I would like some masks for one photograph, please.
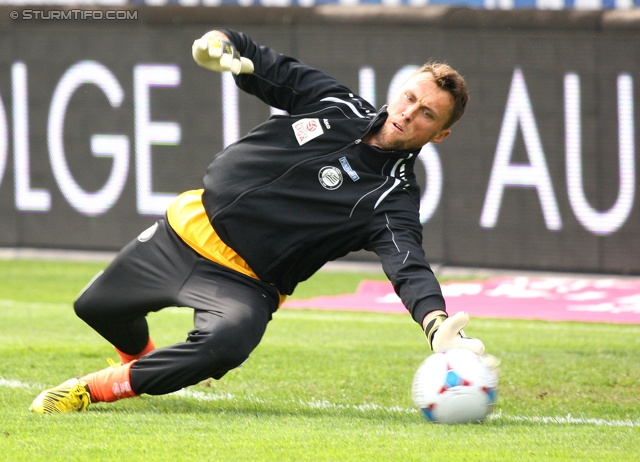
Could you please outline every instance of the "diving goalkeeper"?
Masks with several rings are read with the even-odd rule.
[[[105,270],[97,275],[80,294],[74,304],[75,313],[114,346],[122,362],[71,380],[38,395],[29,409],[42,414],[85,410],[91,404],[138,396],[168,394],[211,377],[218,379],[244,362],[260,342],[272,315],[300,281],[306,280],[326,263],[363,248],[378,254],[385,272],[414,321],[424,330],[430,347],[436,351],[450,347],[468,348],[482,355],[484,347],[480,340],[465,337],[462,330],[469,320],[465,312],[448,317],[440,286],[424,255],[419,210],[420,191],[414,172],[415,160],[424,144],[443,142],[464,113],[468,98],[465,80],[447,64],[428,62],[412,75],[379,111],[332,77],[255,42],[243,33],[231,30],[213,30],[194,42],[191,54],[198,65],[215,72],[232,72],[238,88],[287,113],[273,116],[215,156],[205,173],[202,188],[183,192],[169,206],[165,216],[123,248]],[[194,310],[194,324],[185,341],[156,349],[150,336],[146,315],[169,306],[187,307]]]

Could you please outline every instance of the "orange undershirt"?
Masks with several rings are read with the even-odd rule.
[[[176,197],[169,205],[167,211],[167,218],[170,226],[189,246],[202,256],[223,266],[255,279],[259,279],[246,262],[231,248],[222,241],[215,231],[210,222],[202,202],[203,189],[187,191]],[[285,301],[286,295],[280,295],[280,304]]]

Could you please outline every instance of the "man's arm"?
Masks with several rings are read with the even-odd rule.
[[[195,43],[204,43],[203,38],[208,37],[230,43],[229,49],[237,53],[238,63],[250,61],[253,68],[252,72],[235,72],[234,76],[237,86],[247,93],[254,95],[272,107],[284,110],[291,114],[296,114],[319,109],[331,103],[322,100],[329,97],[351,98],[355,97],[350,89],[332,77],[319,70],[306,65],[291,57],[279,53],[268,47],[259,45],[244,33],[229,29],[220,29],[209,33],[194,42],[194,58],[199,65],[218,71],[218,65],[214,62],[213,67],[204,65],[208,55]],[[376,111],[370,104],[362,99],[362,104],[366,105],[369,110]],[[239,69],[237,63],[235,69]],[[245,68],[244,63],[241,68]]]
[[[416,220],[417,210],[412,211],[411,206],[414,202],[401,195],[388,197],[381,211],[372,222],[373,229],[378,229],[368,247],[380,256],[385,273],[392,283],[396,292],[411,314],[414,320],[422,326],[427,340],[433,352],[451,348],[465,348],[480,354],[484,354],[484,345],[480,340],[466,337],[463,330],[469,320],[468,314],[464,312],[456,313],[453,317],[448,317],[440,285],[425,257],[422,245],[422,225]]]

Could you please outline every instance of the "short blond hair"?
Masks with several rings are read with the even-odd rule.
[[[452,67],[445,63],[434,61],[428,61],[412,74],[412,77],[419,74],[428,73],[432,75],[434,81],[440,89],[447,91],[452,96],[454,103],[451,115],[443,127],[443,129],[447,129],[454,125],[464,114],[469,97],[466,83],[463,77]]]

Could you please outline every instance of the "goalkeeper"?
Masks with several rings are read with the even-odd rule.
[[[165,216],[123,248],[107,268],[96,276],[80,294],[74,304],[76,314],[114,346],[122,363],[65,382],[36,396],[30,410],[43,414],[85,410],[90,403],[109,402],[143,394],[158,395],[170,393],[212,377],[218,379],[244,362],[260,342],[269,321],[287,295],[329,261],[361,249],[377,253],[384,270],[409,313],[425,332],[430,347],[435,351],[454,346],[484,353],[482,341],[465,337],[462,330],[469,320],[464,312],[448,318],[440,286],[425,258],[422,246],[422,226],[419,219],[419,189],[413,169],[419,151],[426,143],[439,143],[450,135],[452,125],[462,117],[468,98],[465,80],[447,64],[429,62],[412,74],[385,106],[378,110],[335,79],[267,47],[258,45],[243,33],[230,30],[211,31],[193,43],[192,53],[197,65],[216,72],[232,72],[238,87],[288,115],[275,115],[214,157],[205,174],[202,188],[182,193],[170,205]],[[194,326],[184,342],[155,349],[145,316],[168,306],[188,307],[194,309]]]

